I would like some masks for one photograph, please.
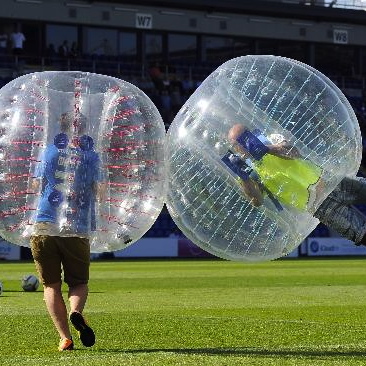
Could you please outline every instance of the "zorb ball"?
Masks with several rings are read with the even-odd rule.
[[[343,94],[329,79],[308,65],[287,58],[272,56],[246,56],[230,60],[213,72],[199,87],[180,110],[168,131],[167,150],[168,161],[167,174],[167,206],[172,217],[184,234],[202,249],[222,258],[240,261],[264,261],[284,256],[296,248],[319,223],[312,215],[328,195],[345,176],[351,176],[357,173],[361,160],[361,134],[354,112]]]
[[[164,201],[165,162],[164,155],[165,128],[162,119],[153,103],[140,89],[125,81],[102,75],[80,72],[40,72],[19,77],[2,88],[0,95],[0,231],[5,240],[28,247],[30,235],[76,236],[89,238],[92,252],[112,251],[124,248],[139,239],[152,225],[161,211]]]

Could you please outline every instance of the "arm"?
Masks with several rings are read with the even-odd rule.
[[[106,184],[99,182],[94,182],[93,187],[93,191],[95,195],[96,199],[96,201],[101,202],[105,199],[106,193]]]
[[[46,171],[46,161],[45,163],[46,155],[48,149],[44,150],[46,151],[43,151],[36,167],[35,170],[34,174],[31,179],[31,189],[36,193],[40,192],[42,181]]]
[[[272,155],[280,157],[286,159],[293,159],[302,158],[301,154],[295,146],[291,145],[286,141],[283,142],[278,144],[270,145],[268,145],[269,151],[268,153]]]
[[[242,191],[245,196],[251,204],[257,207],[263,204],[263,195],[262,190],[259,183],[250,177],[250,175],[253,171],[252,167],[249,166],[246,161],[243,160],[232,152],[230,149],[221,159],[224,164],[236,175]]]
[[[32,190],[36,193],[39,193],[41,182],[41,178],[37,177],[32,177],[31,186]]]
[[[95,153],[94,157],[93,168],[94,171],[93,176],[95,180],[94,181],[92,186],[92,190],[96,201],[101,202],[106,198],[107,185],[106,182],[105,177],[100,167],[101,163],[100,159],[99,154]]]

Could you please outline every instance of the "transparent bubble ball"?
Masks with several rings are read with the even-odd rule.
[[[357,173],[361,160],[361,136],[359,126],[353,110],[342,92],[325,76],[308,65],[282,57],[257,55],[235,58],[225,63],[208,76],[180,110],[169,129],[167,139],[167,185],[167,207],[173,219],[185,235],[201,248],[219,257],[231,260],[255,262],[279,258],[293,251],[320,222],[312,215],[327,196],[345,176],[351,176]],[[283,160],[276,166],[271,163],[273,156],[267,153],[263,158],[250,158],[247,162],[252,172],[259,172],[259,181],[262,185],[263,203],[259,205],[253,204],[252,198],[245,195],[237,172],[225,164],[225,156],[235,150],[237,142],[229,138],[230,133],[235,125],[243,125],[253,135],[255,130],[264,146],[268,146],[285,143],[298,151],[301,163],[293,159],[282,168]],[[279,174],[280,179],[267,192],[263,187],[269,187],[272,178]],[[302,169],[305,164],[310,170],[301,174],[293,168],[295,163]],[[239,155],[239,162],[246,161],[247,156]],[[306,198],[305,204],[299,205],[301,196]],[[300,191],[297,184],[306,185]]]
[[[127,82],[107,76],[82,72],[66,72],[61,71],[35,73],[22,76],[5,85],[0,92],[0,234],[7,240],[15,244],[29,246],[29,238],[33,235],[51,235],[89,237],[92,252],[112,251],[124,248],[139,239],[153,225],[164,204],[165,165],[164,158],[165,128],[161,117],[151,100],[137,87]]]

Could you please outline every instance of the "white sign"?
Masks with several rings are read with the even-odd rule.
[[[284,258],[294,258],[299,256],[299,247],[296,247],[293,251],[286,255]]]
[[[145,239],[140,239],[135,243],[125,249],[114,252],[115,257],[178,257],[178,240],[174,238],[147,238]]]
[[[4,240],[0,240],[0,259],[13,260],[19,260],[20,258],[20,246],[15,245],[8,242]]]
[[[308,256],[329,256],[358,255],[366,255],[366,246],[356,246],[353,242],[346,239],[337,237],[333,238],[315,238],[308,238]]]
[[[348,44],[348,32],[347,30],[335,29],[333,31],[333,42],[336,44]]]
[[[137,12],[135,20],[135,24],[136,28],[148,29],[152,29],[152,24],[153,20],[152,18],[152,14],[148,14],[138,13]]]

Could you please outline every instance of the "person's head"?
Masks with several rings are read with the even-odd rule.
[[[244,125],[240,124],[234,124],[230,129],[228,133],[228,138],[231,143],[235,143],[237,139],[243,132],[247,130],[247,129]]]
[[[69,112],[65,112],[61,114],[59,119],[60,127],[61,132],[66,133],[68,133],[71,129],[73,121],[73,118],[71,113]]]
[[[228,133],[228,139],[230,143],[231,143],[234,149],[235,150],[243,154],[247,154],[248,153],[244,148],[244,147],[237,142],[237,138],[247,130],[246,126],[242,124],[234,124],[230,129]]]
[[[74,117],[74,114],[71,112],[65,112],[60,115],[59,123],[60,121],[60,128],[61,132],[66,133],[73,133],[79,135],[83,135],[86,131],[86,127],[87,119],[85,115],[81,113]]]

